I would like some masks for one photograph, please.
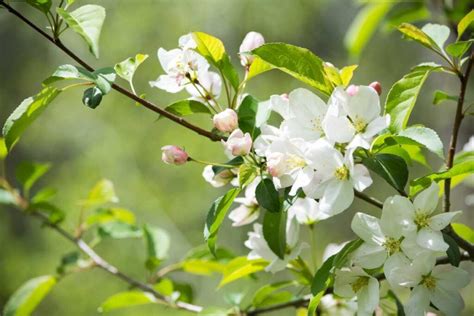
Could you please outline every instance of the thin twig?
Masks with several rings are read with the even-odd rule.
[[[180,117],[173,114],[142,98],[141,98],[130,91],[117,84],[113,84],[112,88],[120,93],[141,104],[150,110],[163,116],[195,132],[200,135],[208,138],[213,141],[221,141],[222,137],[209,131],[203,129],[187,121]],[[0,0],[0,5],[6,8],[11,13],[17,17],[49,41],[59,48],[83,67],[89,71],[93,72],[95,69],[75,54],[69,49],[58,39],[56,39],[45,32],[24,16],[2,0]]]
[[[356,197],[357,197],[377,207],[381,209],[383,208],[383,203],[380,201],[363,193],[359,192],[355,190],[354,192]]]

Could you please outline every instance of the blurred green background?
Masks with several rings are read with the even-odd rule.
[[[201,177],[202,166],[192,163],[178,168],[161,163],[160,147],[169,144],[184,146],[192,155],[204,160],[225,160],[220,144],[212,142],[166,120],[156,121],[156,115],[115,92],[109,94],[95,111],[81,105],[81,91],[69,91],[59,97],[25,134],[8,159],[8,174],[12,179],[15,166],[22,161],[53,162],[53,167],[40,183],[56,187],[59,191],[55,202],[67,211],[66,227],[72,228],[78,217],[78,200],[85,197],[91,186],[102,177],[113,181],[122,206],[135,211],[140,224],[147,223],[165,228],[172,236],[171,261],[180,259],[190,249],[203,243],[202,229],[210,203],[222,192],[209,186]],[[384,89],[383,101],[390,86],[418,62],[439,60],[420,46],[404,41],[396,32],[378,32],[358,60],[349,58],[343,44],[345,33],[358,10],[357,2],[343,0],[123,0],[81,1],[76,4],[96,3],[106,7],[107,15],[101,38],[101,59],[95,61],[80,38],[70,30],[64,34],[64,43],[95,67],[110,66],[137,53],[145,53],[151,56],[135,75],[135,84],[139,93],[146,93],[148,99],[163,106],[186,95],[172,95],[149,87],[148,81],[155,79],[162,71],[156,58],[156,51],[159,47],[174,48],[180,35],[196,30],[213,34],[223,40],[236,65],[238,61],[236,53],[245,34],[252,30],[261,32],[268,42],[281,41],[309,48],[322,58],[340,67],[353,63],[360,64],[353,81],[361,85],[380,80]],[[7,117],[22,100],[40,90],[42,80],[49,76],[58,65],[74,62],[5,10],[0,10],[0,121],[4,122]],[[3,209],[0,213],[0,306],[4,305],[9,295],[25,281],[36,276],[54,273],[60,257],[74,248],[54,232],[40,227],[38,222],[11,209]],[[97,308],[104,299],[127,286],[99,270],[69,276],[59,283],[38,309],[35,315],[98,315]],[[450,76],[434,75],[427,83],[412,116],[411,123],[423,123],[437,130],[446,145],[454,110],[453,104],[432,105],[432,90],[439,89],[457,93],[458,83]],[[193,284],[197,304],[227,306],[225,297],[239,291],[247,291],[250,297],[257,284],[265,284],[273,276],[265,275],[255,281],[243,281],[215,290],[219,277],[205,278],[177,273],[173,277]],[[137,278],[144,278],[145,247],[141,240],[105,241],[96,248],[107,259]],[[374,209],[357,200],[349,211],[316,226],[319,255],[329,242],[341,242],[353,237],[349,224],[354,211]],[[271,95],[288,92],[302,84],[281,73],[271,72],[249,82],[248,91],[263,100]],[[242,256],[248,252],[242,245],[249,227],[231,230],[227,222],[220,233],[219,242]],[[464,209],[462,221],[473,226],[474,221],[473,210],[464,205],[464,196],[470,191],[464,185],[454,190],[453,209]],[[116,312],[111,315],[186,315],[157,306],[146,306]],[[39,14],[20,1],[11,1],[15,7],[41,25],[46,25]],[[394,192],[377,178],[377,184],[368,191],[382,200]],[[464,315],[474,314],[473,282],[462,292],[468,305]],[[459,141],[461,147],[474,132],[472,118],[466,118]],[[196,116],[192,121],[210,128],[210,119]],[[435,157],[429,156],[436,169],[443,163]],[[276,315],[294,315],[293,309],[279,311]],[[474,100],[472,79],[467,100]],[[463,267],[474,273],[473,264],[463,263]],[[414,176],[429,170],[417,167]],[[281,272],[273,278],[283,279]],[[308,233],[303,229],[302,239]]]

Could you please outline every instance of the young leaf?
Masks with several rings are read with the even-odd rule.
[[[444,233],[443,232],[443,237],[444,241],[450,246],[446,252],[450,263],[454,266],[458,267],[460,263],[461,259],[461,255],[458,244],[456,242],[452,237]]]
[[[161,262],[167,258],[170,247],[171,242],[170,237],[167,232],[161,229],[154,227],[150,227],[146,225],[143,228],[143,233],[146,241],[148,258],[147,261],[147,267],[153,271]]]
[[[271,65],[260,58],[256,56],[254,60],[250,66],[247,76],[247,80],[251,80],[250,79],[270,70],[272,70],[272,66]]]
[[[24,284],[10,297],[5,306],[3,312],[3,316],[26,316],[31,314],[37,306],[51,290],[53,286],[57,283],[56,277],[47,275],[35,278],[30,280]]]
[[[8,151],[5,143],[5,139],[1,137],[0,138],[0,160],[3,160],[8,155]]]
[[[48,13],[52,5],[52,0],[26,0],[27,3],[31,6],[41,11],[46,14]]]
[[[464,16],[458,24],[457,29],[458,36],[457,39],[459,40],[465,31],[474,21],[474,10],[472,10],[465,16]]]
[[[332,255],[334,256],[329,257],[317,271],[314,277],[311,287],[311,291],[314,296],[311,300],[308,309],[308,316],[312,316],[316,315],[316,311],[320,301],[322,297],[331,283],[333,278],[331,271],[334,265],[334,261],[337,255]]]
[[[262,259],[250,260],[245,257],[237,257],[231,261],[226,265],[225,270],[223,276],[218,286],[219,288],[229,283],[237,280],[259,271],[262,271],[268,264],[268,262]]]
[[[67,79],[76,79],[88,81],[95,82],[95,78],[91,72],[81,67],[77,67],[69,64],[65,64],[58,67],[52,75],[42,82],[45,85],[50,85],[55,82],[60,80]]]
[[[267,178],[261,181],[257,186],[256,191],[256,199],[260,206],[266,209],[270,212],[279,213],[281,210],[281,205],[278,192],[275,187],[272,180]]]
[[[83,104],[87,106],[92,109],[95,109],[101,103],[103,95],[102,91],[98,88],[96,87],[92,87],[90,88],[89,88],[84,91],[82,100]]]
[[[376,1],[378,2],[367,3],[364,7],[357,15],[349,27],[344,40],[344,43],[350,54],[354,56],[358,56],[376,31],[383,18],[394,5],[394,2],[382,1]]]
[[[113,222],[109,222],[102,224],[98,227],[98,234],[101,238],[105,238],[109,237],[115,239],[139,238],[143,237],[142,236],[142,231],[138,228],[129,224],[122,222],[117,221]]]
[[[134,74],[137,69],[149,56],[145,54],[136,54],[136,56],[134,57],[130,57],[119,63],[114,66],[114,69],[118,76],[128,81],[128,82],[132,82]]]
[[[401,157],[390,154],[377,154],[375,156],[363,159],[363,164],[383,178],[385,180],[398,191],[403,192],[408,179],[408,168],[406,163]]]
[[[450,29],[446,26],[437,24],[433,24],[429,23],[425,25],[424,25],[422,29],[421,29],[424,33],[430,37],[432,41],[436,44],[436,47],[441,51],[445,50],[444,49],[444,45],[447,40],[448,39],[450,34]]]
[[[445,92],[440,90],[436,90],[434,94],[433,103],[435,105],[437,105],[444,101],[449,100],[453,101],[457,101],[458,97],[449,95]]]
[[[6,148],[7,148],[9,152],[19,139],[26,128],[33,123],[35,119],[37,119],[46,108],[57,96],[62,91],[53,87],[46,87],[38,94],[32,97],[25,99],[14,111],[7,119],[3,128],[3,134],[5,141]]]
[[[273,68],[278,69],[311,86],[319,90],[324,94],[329,95],[332,91],[332,86],[325,73],[322,60],[307,49],[283,43],[268,43],[253,50],[252,54],[258,57]]]
[[[218,273],[223,273],[225,269],[225,265],[217,261],[197,259],[189,259],[182,262],[181,266],[183,270],[188,273],[199,275],[210,275],[215,272]]]
[[[114,185],[109,179],[103,179],[96,183],[89,193],[88,198],[81,203],[87,207],[98,206],[107,203],[118,203],[118,198],[115,193]]]
[[[404,137],[408,138],[427,148],[429,150],[437,155],[442,159],[444,159],[444,147],[442,142],[440,138],[437,133],[433,130],[429,128],[421,126],[413,126],[401,131],[398,135]]]
[[[26,162],[22,162],[24,163],[19,164],[16,170],[16,177],[23,186],[24,191],[26,196],[31,188],[39,178],[43,176],[49,169],[51,165],[49,164],[45,164]]]
[[[279,258],[284,259],[285,254],[286,250],[286,232],[287,216],[287,212],[282,211],[277,213],[269,212],[265,212],[263,223],[263,236],[269,247]]]
[[[73,11],[69,12],[59,7],[56,9],[57,13],[61,16],[68,26],[81,36],[87,43],[92,54],[97,58],[99,58],[99,39],[101,31],[106,14],[105,10],[103,7],[96,5],[85,5]]]
[[[249,184],[254,180],[257,175],[257,172],[256,167],[250,164],[242,164],[239,168],[239,184],[242,188],[243,187]]]
[[[179,116],[185,116],[197,113],[202,113],[211,114],[211,113],[208,107],[202,103],[194,100],[182,100],[173,103],[169,105],[165,108],[165,110]]]
[[[87,217],[86,221],[86,225],[89,227],[96,224],[102,224],[114,221],[118,221],[126,223],[132,225],[134,225],[136,221],[134,213],[128,210],[121,208],[117,208],[114,207],[110,208],[102,208],[98,209],[92,214]]]
[[[435,42],[424,32],[415,26],[411,24],[407,23],[402,23],[398,28],[398,30],[402,33],[408,38],[414,40],[419,43],[428,48],[438,51],[438,48]]]
[[[387,96],[385,107],[385,114],[390,114],[391,119],[390,130],[394,133],[400,131],[406,127],[411,113],[421,89],[422,86],[429,74],[433,71],[439,70],[441,66],[434,64],[422,64],[410,70],[412,71],[406,75],[400,80],[395,83],[390,90]]]
[[[446,52],[452,56],[456,58],[459,58],[463,56],[469,49],[474,41],[474,39],[472,39],[465,41],[461,41],[449,44],[446,48]]]
[[[150,293],[139,291],[128,291],[115,294],[107,298],[101,305],[98,309],[99,312],[107,312],[118,309],[140,305],[158,303],[157,299]]]
[[[460,223],[452,223],[451,225],[454,231],[457,234],[464,239],[472,244],[474,244],[474,230],[468,226],[464,224]]]
[[[212,169],[215,174],[218,174],[225,170],[232,169],[230,168],[237,167],[243,164],[244,162],[243,158],[240,156],[238,156],[234,158],[225,163],[226,166],[213,166]],[[233,166],[231,167],[226,167],[228,166]]]
[[[57,224],[64,220],[65,216],[65,215],[64,211],[63,211],[56,206],[48,202],[40,202],[32,204],[30,204],[29,209],[30,210],[38,210],[47,215],[49,223],[53,224]]]
[[[352,66],[348,66],[344,67],[339,71],[342,82],[342,83],[345,87],[348,86],[353,76],[354,71],[358,68],[358,65],[350,65]]]
[[[235,188],[230,190],[223,196],[217,199],[212,205],[208,213],[205,227],[204,232],[204,236],[207,241],[208,246],[211,252],[215,255],[217,234],[220,227],[224,219],[227,212],[232,204],[234,200],[241,191],[241,188]]]
[[[245,133],[249,133],[254,140],[260,133],[260,130],[256,126],[256,119],[258,108],[258,100],[249,95],[244,98],[241,104],[238,111],[238,120],[239,128]]]
[[[286,294],[290,292],[276,292],[282,289],[287,287],[297,285],[296,281],[283,281],[279,282],[265,285],[258,289],[255,293],[252,300],[252,305],[255,307],[262,307],[280,303],[282,302],[291,300],[293,295],[290,293],[291,297]],[[280,294],[285,293],[285,296]]]

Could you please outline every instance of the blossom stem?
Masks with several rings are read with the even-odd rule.
[[[188,161],[191,161],[199,163],[205,165],[209,165],[221,167],[228,168],[235,168],[238,166],[225,164],[210,162],[206,161],[197,159],[190,157],[189,156]]]
[[[383,203],[380,201],[376,199],[358,191],[354,190],[355,196],[377,207],[381,209],[383,208]]]
[[[112,88],[123,95],[141,104],[146,108],[165,117],[170,120],[192,131],[213,141],[219,141],[226,138],[201,128],[183,119],[183,118],[173,114],[142,98],[134,94],[130,91],[117,84],[112,84]],[[0,0],[0,6],[5,7],[8,11],[21,20],[57,47],[83,67],[89,71],[93,72],[95,69],[80,58],[64,45],[60,40],[49,35],[27,18],[17,11],[3,0]]]

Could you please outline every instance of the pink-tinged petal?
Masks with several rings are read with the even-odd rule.
[[[382,266],[387,258],[387,253],[386,249],[381,246],[371,243],[363,243],[360,247],[355,250],[351,256],[354,263],[359,266],[366,269],[374,269]]]
[[[385,237],[382,231],[380,226],[379,219],[373,216],[363,213],[359,212],[354,215],[351,225],[351,228],[354,232],[357,235],[363,240],[368,243],[375,244],[380,246],[385,242]]]
[[[344,109],[353,120],[353,121],[359,118],[363,119],[366,123],[370,122],[380,114],[380,100],[378,95],[376,91],[370,87],[366,86],[359,86],[357,93],[353,96],[349,97],[349,101],[344,108]]]
[[[460,215],[461,215],[462,211],[458,211],[454,212],[442,213],[431,217],[430,220],[429,227],[434,230],[436,231],[440,231],[441,230],[447,226],[456,218]]]
[[[372,184],[372,179],[368,170],[366,167],[360,164],[355,164],[357,165],[354,165],[353,171],[351,175],[351,179],[353,184],[353,186],[356,190],[360,192],[364,190]]]
[[[332,141],[339,143],[347,143],[351,141],[355,134],[355,130],[348,118],[344,116],[340,117],[329,115],[323,120],[323,127],[326,137]]]
[[[410,298],[404,309],[407,316],[425,316],[425,312],[428,308],[430,303],[430,291],[426,287],[419,285],[414,288],[411,293]]]
[[[323,212],[331,215],[332,216],[338,214],[343,211],[347,209],[352,203],[354,198],[354,194],[352,184],[348,181],[342,181],[334,179],[329,181],[323,196],[320,200],[320,208]]]
[[[427,214],[431,214],[435,210],[438,203],[439,198],[438,193],[439,195],[439,186],[436,182],[432,182],[430,186],[426,189],[419,193],[415,198],[413,203],[417,212],[422,212]]]
[[[426,227],[421,229],[418,233],[417,238],[417,242],[421,247],[435,251],[446,251],[449,247],[447,243],[444,240],[440,231],[435,231],[428,227]]]

